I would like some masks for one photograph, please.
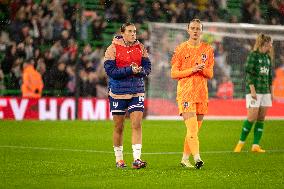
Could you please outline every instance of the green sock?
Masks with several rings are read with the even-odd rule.
[[[253,144],[259,144],[260,140],[262,136],[264,123],[263,121],[257,121],[254,128],[254,139]]]
[[[248,120],[245,120],[243,123],[242,131],[241,132],[240,141],[245,141],[253,125],[253,122],[249,122]]]

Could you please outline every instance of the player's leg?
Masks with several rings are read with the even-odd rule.
[[[189,159],[191,152],[189,147],[189,143],[186,136],[185,135],[184,144],[183,155],[180,163],[181,165],[181,166],[189,168],[193,168],[194,166],[190,163]]]
[[[254,127],[254,138],[252,148],[251,150],[254,152],[265,152],[265,150],[261,149],[261,147],[259,145],[260,140],[262,136],[264,123],[265,117],[265,116],[267,112],[268,107],[260,107],[259,110],[257,120]]]
[[[190,164],[189,159],[189,155],[190,157],[191,152],[188,144],[187,137],[185,137],[184,144],[183,157],[182,155],[181,165],[185,167],[194,167],[194,166]],[[198,129],[200,129],[201,128],[204,115],[203,114],[199,114],[197,115]]]
[[[122,168],[126,167],[126,165],[123,159],[123,133],[124,127],[125,113],[125,108],[126,100],[119,99],[115,99],[111,97],[109,98],[110,102],[110,109],[112,113],[113,117],[114,124],[113,137],[113,144],[116,160],[116,165],[117,167]]]
[[[260,102],[259,96],[257,96],[257,100],[253,99],[250,94],[247,94],[246,97],[247,116],[247,118],[246,120],[244,120],[242,127],[240,138],[237,144],[234,149],[234,152],[241,152],[242,149],[245,143],[245,141],[251,130],[253,125],[257,118],[259,110]]]
[[[186,128],[187,126],[187,131],[186,135],[189,147],[193,156],[195,163],[195,167],[199,169],[203,165],[203,161],[201,159],[199,151],[199,147],[198,130],[198,126],[197,117],[195,112],[185,112],[182,114],[185,122]]]
[[[199,131],[202,125],[203,119],[205,114],[207,114],[208,110],[208,102],[202,102],[200,103],[196,103],[196,110],[198,125],[198,127]]]
[[[189,142],[186,134],[184,141],[183,153],[180,164],[181,164],[181,166],[188,168],[193,168],[194,166],[190,163],[189,159],[191,152],[189,145]],[[188,107],[188,103],[180,102],[178,102],[179,115],[183,116],[184,109]]]
[[[128,106],[128,111],[130,115],[131,124],[132,132],[132,141],[133,157],[134,161],[132,165],[133,168],[137,169],[146,167],[146,162],[141,160],[142,139],[142,121],[144,109],[144,96],[140,96],[138,97],[133,97],[130,102]]]
[[[124,125],[125,115],[113,115],[114,126],[113,137],[113,143],[116,160],[116,166],[119,167],[126,167],[126,165],[123,159],[123,135]]]
[[[203,118],[204,118],[204,114],[207,113],[208,105],[208,103],[197,103],[195,109],[196,107],[196,111],[194,108],[192,109],[193,113],[195,110],[197,114],[198,130],[199,130],[202,124]],[[187,137],[186,135],[184,142],[184,147],[183,154],[181,162],[181,165],[185,167],[195,167],[189,163],[189,157],[191,153],[189,145],[189,142]],[[184,109],[184,103],[181,103],[179,106],[180,112],[184,112],[186,108],[186,106]]]
[[[201,128],[204,116],[205,113],[200,114],[202,113],[198,113],[197,115],[198,127],[199,131],[200,129]]]
[[[208,111],[208,102],[204,102],[200,103],[196,103],[196,107],[197,121],[198,125],[197,136],[198,138],[198,134],[201,127],[204,116]],[[195,162],[195,166],[198,170],[199,169],[203,166],[204,162],[201,159],[199,153],[195,158],[194,156]],[[198,147],[199,149],[199,146]]]
[[[182,113],[183,119],[184,119],[187,130],[186,136],[191,153],[193,156],[195,163],[195,167],[199,169],[203,165],[203,161],[201,159],[200,155],[199,150],[198,127],[197,114],[196,116],[197,110],[197,104],[195,103],[182,102],[181,107],[183,112]]]
[[[264,123],[268,108],[272,106],[272,103],[271,94],[263,94],[261,98],[260,106],[256,123],[254,129],[254,139],[252,149],[253,152],[265,152],[259,145],[259,143],[261,139],[263,132]]]
[[[259,110],[259,108],[248,108],[247,113],[247,118],[248,119],[244,120],[242,127],[240,138],[237,145],[236,146],[234,150],[234,152],[241,152],[242,149],[245,143],[246,139],[250,132],[255,121],[256,121]]]

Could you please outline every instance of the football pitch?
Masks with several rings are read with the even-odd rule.
[[[244,152],[237,154],[232,151],[239,138],[242,121],[204,121],[199,135],[201,152],[201,156],[205,163],[204,167],[199,170],[182,168],[179,164],[182,155],[183,143],[186,130],[182,121],[157,121],[143,120],[143,138],[142,159],[148,161],[148,168],[133,171],[131,167],[132,158],[130,121],[126,121],[124,137],[124,155],[128,168],[122,169],[115,168],[115,160],[112,145],[112,121],[106,121],[0,121],[0,188],[6,189],[15,188],[27,189],[40,188],[50,188],[54,189],[61,188],[90,188],[94,189],[107,188],[229,188],[284,188],[284,121],[266,121],[261,145],[268,152],[260,154],[253,153],[249,151],[251,147],[253,131],[249,135]]]

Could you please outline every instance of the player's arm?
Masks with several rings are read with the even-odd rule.
[[[250,84],[249,87],[250,88],[251,96],[253,99],[257,99],[255,87],[253,84]]]
[[[119,68],[116,66],[116,62],[115,59],[116,53],[114,45],[110,45],[107,49],[105,53],[104,62],[104,67],[106,72],[108,76],[114,79],[121,79],[129,76],[133,74],[133,68],[132,66],[122,67],[124,68]]]
[[[151,71],[151,63],[146,49],[144,45],[140,43],[140,45],[142,52],[142,56],[141,65],[138,75],[142,77],[145,77],[149,75]]]
[[[213,73],[214,59],[214,53],[212,48],[210,48],[208,58],[208,63],[204,69],[202,70],[202,74],[209,79],[211,79],[213,77]]]
[[[181,79],[187,77],[200,70],[200,68],[196,68],[196,67],[183,70],[181,70],[182,59],[183,58],[179,56],[180,48],[176,48],[176,49],[173,55],[171,62],[172,66],[171,71],[171,78],[176,79]]]
[[[257,62],[255,54],[253,52],[249,54],[247,59],[245,65],[246,78],[249,85],[254,84],[254,78],[256,74],[255,71],[255,65],[254,67],[256,60]]]
[[[250,90],[252,98],[256,99],[256,92],[254,84],[255,70],[254,63],[255,65],[256,58],[254,54],[255,53],[250,53],[245,64],[246,77]]]
[[[274,94],[273,92],[272,77],[272,64],[271,59],[269,59],[271,63],[270,65],[269,72],[269,82],[271,97],[273,101]]]

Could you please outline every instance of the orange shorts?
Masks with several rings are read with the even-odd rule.
[[[181,116],[183,112],[195,112],[197,114],[206,114],[208,111],[208,102],[202,102],[192,103],[188,102],[178,101],[179,116],[180,114]]]

